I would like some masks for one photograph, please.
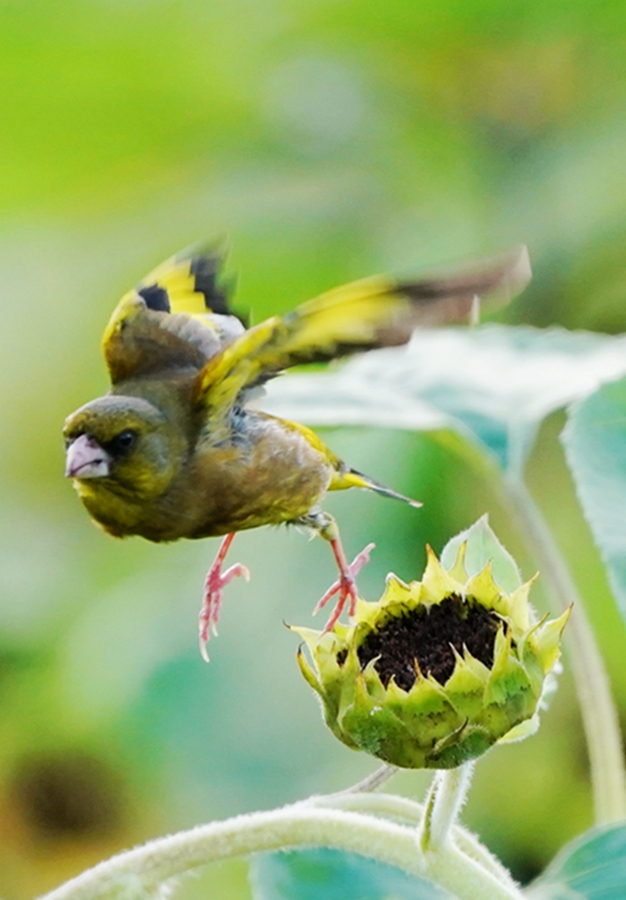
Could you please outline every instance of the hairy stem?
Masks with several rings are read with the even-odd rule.
[[[382,765],[371,774],[359,782],[334,794],[326,795],[328,798],[339,797],[347,795],[366,793],[371,793],[381,786],[393,776],[398,771],[398,767],[386,763]]]
[[[435,882],[461,900],[521,900],[522,894],[515,885],[483,866],[477,859],[465,854],[451,842],[435,850],[421,851],[416,838],[415,829],[358,813],[316,807],[306,803],[300,803],[283,809],[246,815],[202,826],[154,841],[118,855],[86,872],[46,895],[42,900],[104,900],[144,898],[154,893],[160,884],[209,862],[255,852],[316,846],[326,846],[357,853],[400,868],[413,875]]]
[[[547,524],[525,485],[517,478],[505,478],[505,490],[522,534],[526,539],[528,546],[560,608],[564,609],[574,602],[575,609],[566,632],[566,640],[570,646],[569,660],[573,674],[587,741],[594,798],[595,818],[598,824],[609,823],[626,817],[626,781],[620,728],[608,676],[580,595],[565,561]]]
[[[307,802],[313,805],[327,806],[385,816],[403,822],[417,826],[422,826],[425,812],[425,806],[407,798],[392,794],[380,793],[352,793],[347,792],[313,797]],[[495,856],[468,830],[457,824],[452,827],[451,834],[454,844],[466,855],[480,864],[497,878],[515,889],[515,884],[509,872]]]
[[[471,781],[474,765],[473,760],[453,769],[438,771],[435,775],[427,798],[420,838],[422,849],[427,850],[439,850],[449,844],[451,839],[451,831],[466,797]]]

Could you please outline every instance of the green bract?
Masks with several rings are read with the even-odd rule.
[[[500,739],[511,740],[525,736],[537,728],[537,711],[546,676],[559,658],[561,635],[570,611],[555,620],[536,622],[528,601],[530,581],[510,594],[503,593],[494,581],[490,563],[475,577],[468,578],[464,563],[466,544],[461,544],[453,567],[447,572],[429,547],[427,565],[422,581],[406,584],[390,574],[383,598],[375,604],[360,600],[350,627],[337,623],[329,633],[294,627],[307,644],[314,663],[311,667],[300,650],[297,658],[304,677],[321,698],[326,722],[336,736],[349,747],[362,750],[397,766],[415,768],[451,768],[480,755]]]

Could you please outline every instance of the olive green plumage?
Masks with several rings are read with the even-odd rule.
[[[439,324],[468,316],[475,295],[512,294],[528,279],[528,260],[522,247],[491,261],[474,264],[455,274],[403,283],[379,276],[341,287],[306,303],[284,316],[276,316],[248,329],[230,312],[220,280],[221,253],[184,253],[167,261],[120,301],[104,333],[103,350],[111,378],[111,392],[79,408],[66,420],[67,470],[91,516],[114,536],[138,534],[154,542],[219,535],[267,524],[304,521],[315,525],[315,514],[327,491],[357,486],[400,497],[345,465],[306,427],[246,407],[247,399],[260,385],[283,370],[307,362],[318,362],[375,347],[405,343],[417,324]]]

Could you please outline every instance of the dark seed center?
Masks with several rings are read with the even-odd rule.
[[[398,686],[409,691],[416,680],[415,660],[424,676],[429,674],[443,685],[453,673],[455,662],[452,645],[461,656],[465,645],[473,656],[490,668],[493,664],[495,635],[503,619],[470,598],[463,599],[457,595],[451,595],[429,609],[421,607],[389,621],[380,629],[369,634],[358,649],[358,657],[363,670],[372,659],[378,657],[375,666],[383,684],[387,686],[393,675]]]

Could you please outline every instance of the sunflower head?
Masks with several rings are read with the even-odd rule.
[[[537,621],[528,601],[531,581],[506,594],[495,582],[490,561],[476,575],[469,577],[465,565],[467,542],[462,542],[450,570],[446,570],[429,547],[427,565],[422,580],[407,584],[389,574],[382,599],[374,603],[359,600],[353,621],[347,626],[337,623],[330,632],[323,633],[304,628],[294,628],[308,648],[312,660],[309,664],[301,648],[297,657],[302,674],[321,699],[326,723],[337,737],[349,747],[366,751],[392,764],[404,767],[450,768],[481,755],[498,740],[520,738],[535,730],[546,675],[552,670],[560,654],[560,638],[570,610],[557,619]]]

